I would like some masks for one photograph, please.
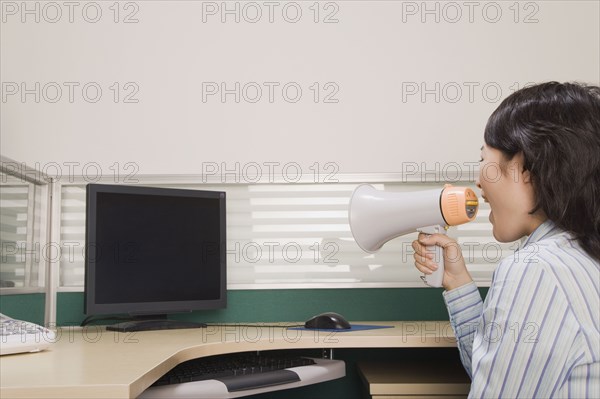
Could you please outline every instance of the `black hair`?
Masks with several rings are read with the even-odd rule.
[[[524,158],[523,170],[529,170],[535,194],[535,205],[530,214],[540,210],[559,227],[571,233],[585,251],[593,258],[600,261],[600,87],[576,83],[547,82],[518,90],[505,99],[491,115],[485,129],[484,138],[486,145],[501,151],[508,161],[521,152]]]

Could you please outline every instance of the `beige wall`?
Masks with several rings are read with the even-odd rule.
[[[304,174],[314,173],[315,161],[324,173],[401,172],[407,161],[433,169],[436,163],[454,162],[464,166],[477,161],[486,119],[502,98],[527,83],[550,80],[600,82],[599,3],[595,1],[467,2],[336,1],[332,2],[238,2],[164,1],[106,2],[2,2],[1,53],[1,154],[42,167],[59,164],[63,173],[83,171],[86,164],[97,163],[104,173],[177,174],[200,173],[208,167],[235,169],[256,161],[265,172],[278,171],[293,161],[300,165]],[[234,91],[221,98],[222,85]],[[234,12],[223,13],[224,6]]]

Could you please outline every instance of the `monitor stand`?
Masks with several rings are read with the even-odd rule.
[[[167,315],[145,315],[143,316],[134,316],[132,320],[107,326],[106,329],[111,331],[124,332],[131,332],[157,330],[176,329],[205,328],[207,325],[203,323],[167,319]]]

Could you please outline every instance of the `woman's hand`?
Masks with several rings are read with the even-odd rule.
[[[442,285],[446,290],[450,290],[466,284],[472,281],[472,279],[466,268],[462,252],[457,242],[451,238],[443,234],[438,234],[428,235],[420,233],[417,240],[413,241],[412,246],[415,251],[414,255],[416,268],[421,272],[425,274],[430,274],[437,269],[437,265],[435,261],[433,252],[427,251],[426,246],[436,245],[443,248],[444,258],[444,273]]]

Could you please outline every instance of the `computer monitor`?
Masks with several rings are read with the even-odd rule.
[[[226,307],[226,196],[224,192],[120,185],[88,184],[86,190],[86,232],[85,295],[84,306],[86,315],[128,314],[134,320],[107,328],[119,331],[134,331],[152,329],[202,327],[201,323],[190,323],[178,321],[165,321],[167,314]]]

